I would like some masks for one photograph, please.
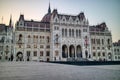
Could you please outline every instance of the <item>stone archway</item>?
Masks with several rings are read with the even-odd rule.
[[[23,53],[22,52],[18,52],[16,56],[16,61],[23,61]]]
[[[79,44],[76,48],[76,54],[78,58],[82,58],[82,50],[80,45]]]
[[[62,48],[62,56],[63,58],[67,58],[68,56],[68,49],[66,45],[63,45]]]
[[[71,58],[75,57],[75,47],[72,45],[70,45],[69,49],[69,53],[70,57],[73,57]]]

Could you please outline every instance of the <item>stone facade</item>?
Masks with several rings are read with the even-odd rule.
[[[1,24],[0,25],[0,61],[12,61],[13,59],[13,28],[11,18],[10,21],[9,25]]]
[[[117,41],[119,42],[114,42],[113,45],[113,51],[114,57],[114,61],[120,61],[120,40]]]
[[[0,57],[2,60],[2,54],[6,54],[4,52],[5,47],[3,47],[4,44],[4,46],[8,45],[9,49],[11,55],[14,56],[14,61],[89,61],[110,61],[115,60],[114,58],[112,41],[112,37],[111,33],[108,28],[105,22],[98,25],[92,26],[89,25],[89,21],[86,18],[83,12],[82,12],[77,15],[70,15],[62,14],[58,13],[57,9],[55,9],[51,12],[50,6],[49,4],[48,12],[42,19],[41,21],[27,20],[25,19],[23,14],[20,15],[19,19],[16,23],[15,26],[15,30],[13,34],[13,28],[9,28],[6,30],[8,30],[5,35],[9,36],[9,40],[12,40],[13,42],[14,43],[10,42],[9,44],[5,43],[5,41],[3,37],[0,37],[2,42],[0,44],[3,46],[0,46],[1,52]]]
[[[94,60],[99,61],[97,60],[104,61],[112,61],[113,59],[113,53],[112,48],[113,50],[112,43],[112,37],[111,33],[108,28],[106,24],[105,23],[101,23],[101,24],[94,26],[90,26],[90,32],[91,46],[92,60]]]

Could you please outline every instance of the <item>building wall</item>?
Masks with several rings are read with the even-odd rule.
[[[49,45],[50,47],[50,44],[47,39],[48,36],[50,39],[49,35],[50,37],[50,33],[48,32],[41,32],[27,31],[15,31],[15,38],[16,36],[15,43],[16,41],[15,46],[15,54],[16,52],[15,56],[18,54],[16,53],[22,52],[23,54],[23,60],[26,61],[28,60],[28,56],[30,53],[29,60],[33,60],[40,61],[38,60],[46,61],[49,56],[46,56],[47,52],[51,51],[50,50]],[[18,43],[19,37],[21,34],[22,36],[22,43],[20,44]],[[17,58],[16,59],[17,61]]]
[[[114,61],[120,61],[120,41],[113,43],[113,51],[114,57]]]
[[[91,47],[92,59],[97,61],[101,60],[99,61],[109,61],[113,60],[113,55],[114,57],[113,53],[112,48],[113,50],[112,43],[112,39],[111,32],[107,30],[103,31],[99,31],[101,32],[96,31],[92,31],[90,32],[91,40]],[[108,41],[109,39],[109,43]]]
[[[4,29],[1,29],[0,34],[0,61],[10,61],[11,60],[11,56],[13,53],[13,46],[12,42],[14,41],[12,41],[13,37],[12,35],[13,31],[12,28],[6,25],[2,24],[0,24],[0,27]]]

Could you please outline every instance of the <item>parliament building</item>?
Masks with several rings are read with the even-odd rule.
[[[76,15],[59,14],[59,12],[55,8],[51,13],[50,4],[48,10],[47,14],[45,14],[41,21],[27,20],[25,18],[23,14],[20,14],[20,16],[18,20],[15,25],[15,29],[13,33],[14,37],[13,38],[13,45],[12,43],[13,52],[11,53],[14,57],[13,61],[111,61],[115,58],[114,57],[112,50],[112,37],[111,33],[108,28],[105,22],[101,23],[102,24],[94,25],[90,26],[89,23],[88,19],[86,19],[84,12],[81,12]]]

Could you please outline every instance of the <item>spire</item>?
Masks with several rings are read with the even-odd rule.
[[[9,27],[12,27],[12,15],[10,15]]]
[[[50,2],[49,0],[49,4],[48,13],[51,13]]]

